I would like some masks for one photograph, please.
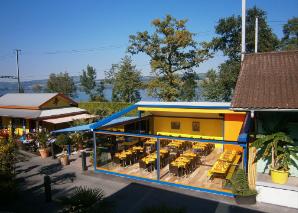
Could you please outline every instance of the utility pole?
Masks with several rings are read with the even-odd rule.
[[[18,87],[18,92],[21,93],[20,77],[19,68],[19,54],[21,51],[21,49],[15,49],[16,53],[16,57],[17,69],[17,73]]]
[[[241,62],[243,61],[245,52],[246,51],[245,42],[246,44],[245,39],[245,33],[246,17],[246,0],[242,0],[242,29],[241,50]]]
[[[258,17],[256,17],[255,22],[255,53],[259,52],[258,51]]]

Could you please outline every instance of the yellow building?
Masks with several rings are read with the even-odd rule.
[[[164,184],[232,196],[230,182],[236,170],[241,167],[247,168],[247,121],[249,117],[243,112],[235,112],[230,109],[230,103],[212,102],[139,102],[98,122],[87,125],[58,130],[54,133],[74,131],[94,131],[94,163],[94,171],[99,172]],[[121,117],[133,110],[137,110],[138,117]]]
[[[77,107],[78,104],[73,100],[62,94],[56,93],[10,93],[12,94],[7,94],[0,97],[0,129],[6,129],[9,131],[13,130],[15,134],[20,135],[26,133],[31,132],[39,128],[44,128],[51,130],[62,128],[69,126],[69,122],[72,122],[73,120],[90,118],[94,116],[89,115],[85,110]]]

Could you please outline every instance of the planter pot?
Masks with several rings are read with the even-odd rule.
[[[61,166],[62,164],[64,166],[69,165],[69,160],[68,156],[62,156],[60,159]]]
[[[272,169],[270,170],[271,172],[271,178],[273,183],[282,184],[283,184],[287,183],[289,174],[289,171],[284,171]]]
[[[42,159],[44,159],[48,157],[49,157],[49,150],[47,149],[39,149],[40,154]]]
[[[251,205],[256,204],[256,195],[245,196],[235,195],[234,196],[235,200],[237,204],[246,205]]]
[[[79,151],[84,149],[82,144],[80,144],[76,147],[78,147],[78,151]]]

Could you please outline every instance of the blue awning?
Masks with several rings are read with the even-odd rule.
[[[86,131],[90,131],[92,130],[92,126],[96,125],[101,122],[105,120],[106,119],[104,119],[97,122],[92,123],[84,125],[76,126],[63,129],[52,131],[52,133],[56,133],[71,132]],[[111,125],[115,125],[119,123],[125,122],[136,119],[138,117],[119,117],[101,126],[98,126],[98,128],[101,127],[109,126]]]

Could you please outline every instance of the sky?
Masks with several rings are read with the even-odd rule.
[[[196,42],[209,41],[215,36],[214,27],[219,18],[241,14],[241,0],[129,0],[76,0],[18,0],[0,0],[0,75],[16,75],[16,55],[13,49],[21,49],[20,62],[21,81],[42,79],[46,79],[50,73],[55,73],[67,71],[72,75],[79,75],[84,68],[89,64],[96,68],[98,78],[104,78],[104,71],[110,68],[112,64],[118,63],[125,56],[129,35],[145,30],[152,31],[151,21],[156,18],[163,18],[166,14],[170,14],[179,19],[188,19],[187,26],[191,32],[197,33]],[[247,8],[256,6],[266,11],[269,24],[278,37],[282,37],[282,26],[288,19],[298,15],[298,0],[247,0]],[[144,75],[149,75],[150,71],[149,58],[143,54],[131,57],[138,68]],[[198,68],[198,72],[205,72],[212,68],[217,68],[226,58],[219,52],[214,58],[205,62]]]

